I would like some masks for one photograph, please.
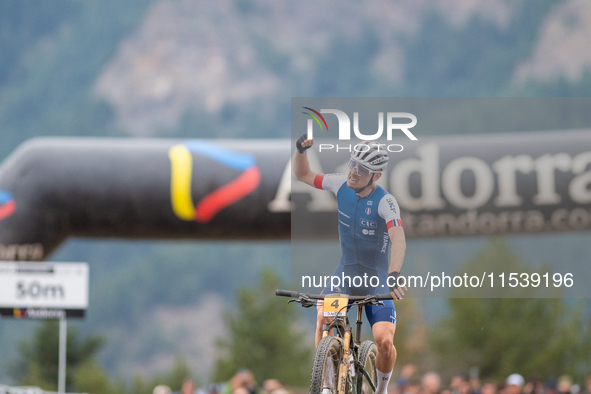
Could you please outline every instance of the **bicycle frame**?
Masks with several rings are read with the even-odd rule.
[[[366,371],[365,366],[361,365],[358,360],[358,348],[361,343],[360,337],[361,333],[362,319],[363,309],[364,305],[354,303],[352,305],[358,307],[357,316],[355,337],[352,350],[350,346],[352,333],[352,327],[348,322],[347,317],[342,317],[336,316],[331,323],[324,323],[322,338],[326,337],[330,335],[331,330],[336,329],[339,336],[334,337],[342,343],[343,354],[340,361],[337,388],[337,394],[346,394],[346,388],[347,370],[349,367],[349,356],[352,351],[356,373],[361,373],[365,375],[373,391],[376,392],[376,386],[368,372]],[[344,308],[350,309],[351,305],[346,305]]]
[[[329,336],[332,330],[336,330],[337,334],[333,337],[341,343],[341,355],[338,370],[338,377],[337,381],[336,394],[347,394],[347,371],[349,367],[349,355],[353,356],[355,376],[358,374],[363,375],[367,380],[374,393],[376,389],[376,383],[372,380],[371,376],[366,369],[359,361],[359,350],[361,346],[361,332],[363,309],[366,304],[375,304],[382,300],[392,300],[391,294],[375,294],[377,295],[359,296],[354,296],[348,297],[349,301],[339,312],[346,308],[347,312],[356,305],[358,307],[357,316],[355,338],[352,342],[352,326],[349,324],[347,316],[340,316],[337,312],[332,321],[323,325],[323,329],[322,338]],[[297,302],[301,304],[305,307],[317,306],[317,302],[312,300],[325,300],[325,295],[315,295],[277,289],[275,295],[296,298],[287,302]],[[351,389],[355,389],[355,394],[358,390],[357,386],[358,379],[352,379],[351,384]]]

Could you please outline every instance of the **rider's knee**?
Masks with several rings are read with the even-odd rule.
[[[380,338],[375,338],[377,349],[378,347],[378,352],[387,355],[393,353],[394,349],[393,342],[392,338],[387,337],[389,336],[385,336]]]
[[[323,312],[322,310],[319,310],[317,314],[317,322],[316,326],[317,330],[322,330],[323,326],[325,323],[329,323],[331,320],[331,318],[328,318],[324,317]]]
[[[319,323],[324,320],[323,312],[322,310],[318,310],[317,313],[317,322]]]
[[[327,320],[323,315],[323,311],[321,310],[320,309],[317,313],[317,327],[322,327],[322,326],[326,321]]]

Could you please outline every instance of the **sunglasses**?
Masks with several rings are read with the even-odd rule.
[[[349,171],[355,172],[359,177],[367,176],[371,174],[376,172],[376,171],[371,170],[352,159],[351,158],[348,164]]]

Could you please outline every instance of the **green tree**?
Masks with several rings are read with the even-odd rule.
[[[11,369],[11,376],[21,385],[34,385],[46,390],[56,390],[58,378],[59,348],[59,323],[55,320],[48,320],[42,322],[36,330],[32,340],[21,342],[19,347],[20,357],[13,365]],[[69,391],[73,389],[73,376],[77,368],[92,359],[103,343],[102,337],[94,336],[84,339],[80,339],[75,329],[69,328],[67,338],[67,356],[66,387]]]
[[[427,327],[422,317],[420,309],[417,304],[416,299],[410,298],[405,298],[395,302],[396,315],[397,319],[396,330],[394,338],[394,342],[397,352],[397,357],[395,367],[395,373],[408,363],[414,363],[430,369],[428,351],[427,336]],[[373,336],[366,339],[373,340]]]
[[[527,376],[534,375],[542,377],[554,376],[561,373],[568,373],[575,376],[581,376],[591,368],[587,353],[591,350],[590,319],[585,315],[582,302],[575,305],[559,298],[448,298],[450,313],[435,326],[431,334],[431,348],[438,361],[438,369],[448,376],[459,370],[467,370],[473,366],[479,366],[483,378],[502,379],[515,372]],[[511,272],[529,272],[528,267],[521,263],[516,255],[511,252],[507,244],[494,239],[475,259],[466,265],[466,272],[475,267],[490,267],[493,262],[502,267],[512,267]]]
[[[228,330],[227,337],[219,340],[217,345],[220,356],[216,362],[213,380],[218,381],[228,380],[239,368],[249,368],[259,381],[271,378],[275,378],[288,385],[302,387],[307,385],[311,366],[313,337],[305,338],[303,333],[298,329],[298,306],[286,304],[285,298],[275,296],[275,290],[283,285],[272,269],[266,268],[262,272],[259,286],[242,288],[238,293],[235,310],[227,314],[225,319]]]
[[[106,373],[94,358],[89,358],[76,368],[73,374],[72,380],[74,386],[78,392],[98,394],[115,394],[125,392],[123,385],[112,381]]]
[[[67,391],[73,391],[97,394],[113,394],[125,392],[129,394],[150,394],[155,386],[162,384],[168,385],[174,391],[180,390],[183,379],[193,376],[184,359],[178,358],[171,367],[170,371],[148,377],[135,376],[131,384],[112,380],[95,359],[96,354],[103,344],[102,338],[95,336],[84,339],[80,339],[76,330],[69,327],[67,339],[67,358],[66,387]],[[41,323],[33,335],[33,339],[20,344],[20,358],[13,364],[11,374],[18,384],[36,386],[46,390],[57,390],[58,371],[59,325],[57,321],[48,320]]]

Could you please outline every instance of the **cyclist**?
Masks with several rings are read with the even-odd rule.
[[[387,167],[388,159],[387,153],[376,144],[359,144],[355,146],[351,155],[348,174],[320,174],[310,170],[306,152],[313,144],[313,139],[307,139],[305,134],[296,143],[297,151],[293,161],[294,172],[297,179],[315,188],[332,191],[336,196],[338,205],[339,233],[342,255],[333,275],[341,278],[367,275],[367,277],[377,276],[381,287],[388,287],[394,300],[401,300],[405,293],[396,283],[404,258],[406,246],[399,208],[395,198],[375,183],[382,175],[382,171]],[[365,309],[378,350],[376,365],[378,381],[375,394],[386,394],[388,385],[396,359],[396,350],[393,343],[396,325],[396,315],[393,301],[385,301],[383,306],[369,306]],[[355,287],[346,280],[339,290],[351,295],[364,295],[377,293],[377,289],[372,287]],[[317,346],[321,338],[323,324],[330,320],[323,317],[322,305],[319,301],[315,342]],[[323,294],[332,293],[336,290],[329,285],[323,290]],[[393,286],[389,288],[387,278]],[[325,388],[323,394],[331,392]]]

